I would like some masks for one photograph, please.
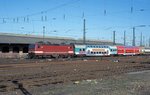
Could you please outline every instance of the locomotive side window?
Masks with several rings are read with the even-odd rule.
[[[68,47],[68,49],[72,49],[72,47]],[[80,51],[81,51],[81,50],[80,49]]]
[[[37,48],[40,48],[40,45],[38,45]]]

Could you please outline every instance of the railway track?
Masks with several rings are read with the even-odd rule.
[[[59,62],[66,61],[70,61],[85,60],[83,61],[90,60],[115,60],[125,58],[131,57],[129,56],[102,56],[100,57],[81,57],[67,58],[46,58],[32,59],[0,59],[0,66],[2,64],[6,65],[7,64],[19,64],[30,63],[41,62],[39,63],[52,62]],[[134,57],[149,57],[149,55],[142,55],[140,56],[131,56]]]
[[[26,62],[19,64],[14,63],[16,64],[9,63],[1,65],[0,66],[0,78],[1,76],[0,83],[0,91],[5,91],[5,92],[9,91],[16,90],[19,88],[19,84],[26,88],[37,87],[45,85],[52,85],[71,82],[72,84],[76,81],[80,81],[90,79],[99,79],[113,76],[131,72],[134,72],[146,70],[150,70],[150,64],[148,64],[150,61],[147,57],[147,56],[138,57],[132,56],[128,56],[130,57],[103,57],[103,59],[89,57],[90,58],[80,60],[76,59],[64,61],[58,60],[50,61],[41,61],[42,64],[38,64],[36,63],[37,59],[33,61],[26,61],[32,63],[28,64],[24,63]],[[18,82],[15,85],[14,82]],[[115,60],[120,60],[118,61]]]

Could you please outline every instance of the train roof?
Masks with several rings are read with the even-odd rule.
[[[118,46],[116,47],[123,48],[141,48],[138,46]]]

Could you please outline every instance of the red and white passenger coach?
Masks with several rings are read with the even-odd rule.
[[[117,46],[117,54],[120,55],[139,55],[140,53],[140,47],[132,46]]]

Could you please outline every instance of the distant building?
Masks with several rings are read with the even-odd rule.
[[[28,48],[29,44],[33,44],[37,42],[43,41],[43,37],[41,36],[26,35],[12,34],[4,33],[0,33],[0,58],[22,58],[26,57],[26,56],[28,53]],[[68,44],[73,43],[82,44],[83,41],[81,40],[76,40],[72,38],[58,37],[45,37],[44,40],[45,42],[53,44],[53,43],[58,44]],[[104,44],[111,45],[114,44],[110,41],[103,41],[86,40],[86,43],[89,44]]]

